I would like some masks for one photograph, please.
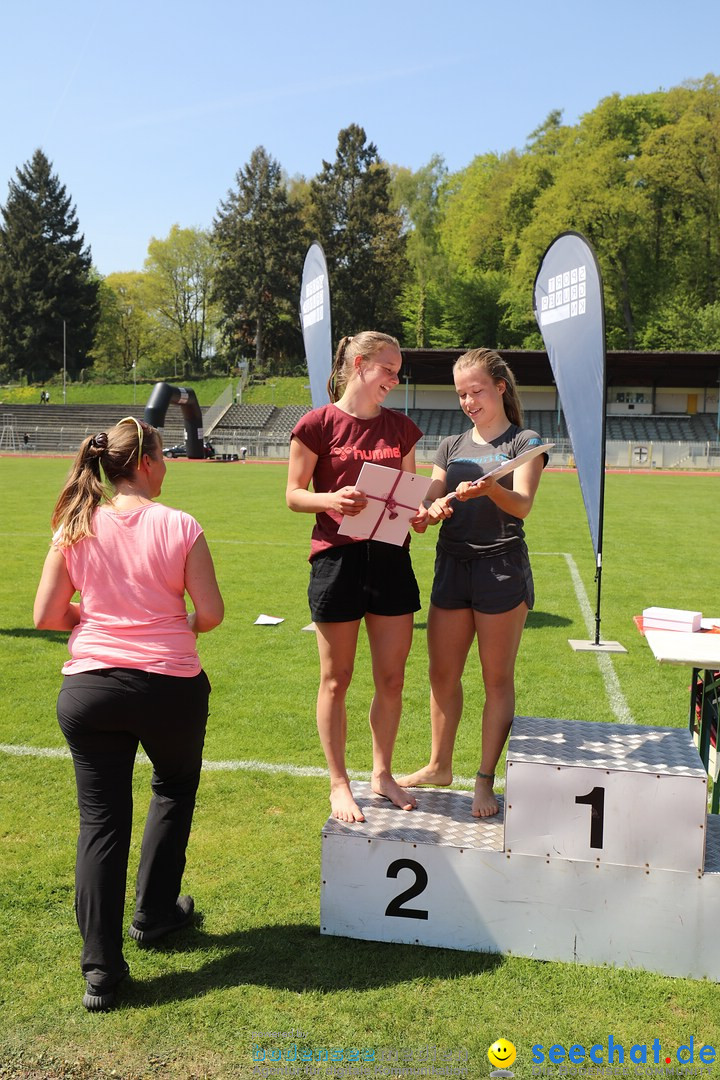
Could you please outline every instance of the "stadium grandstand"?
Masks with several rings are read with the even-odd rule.
[[[607,353],[606,462],[608,466],[720,468],[719,404],[720,354],[614,351]],[[424,433],[419,449],[419,460],[429,460],[442,437],[462,431],[468,423],[459,409],[452,385],[452,363],[464,350],[405,349],[399,384],[388,397],[387,406],[409,413]],[[74,452],[84,437],[129,414],[143,417],[142,405],[82,406],[54,405],[0,405],[0,451]],[[228,390],[214,405],[203,409],[205,434],[220,456],[239,454],[244,446],[252,457],[286,457],[290,431],[309,405],[238,404]],[[553,464],[572,463],[572,450],[546,351],[506,350],[501,351],[515,373],[525,409],[525,423],[554,444]],[[181,407],[172,404],[168,409],[163,435],[166,447],[185,441]]]

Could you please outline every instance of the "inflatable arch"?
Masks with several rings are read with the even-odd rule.
[[[185,442],[188,458],[198,459],[204,458],[204,437],[202,412],[194,391],[183,387],[175,387],[165,382],[158,382],[154,387],[145,407],[144,416],[145,422],[159,429],[163,429],[167,409],[170,404],[179,404],[182,410],[185,433]]]

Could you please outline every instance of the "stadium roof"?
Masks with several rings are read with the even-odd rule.
[[[684,387],[713,388],[717,386],[720,378],[720,352],[663,352],[607,351],[607,381],[609,386],[656,387]],[[415,384],[452,385],[452,364],[466,349],[402,349],[403,367],[401,378]],[[554,381],[547,353],[543,350],[498,350],[512,369],[520,386],[551,386]]]

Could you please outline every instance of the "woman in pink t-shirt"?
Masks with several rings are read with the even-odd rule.
[[[137,877],[135,911],[128,935],[147,945],[192,921],[193,897],[179,895],[201,766],[210,685],[197,657],[196,636],[220,624],[224,610],[209,550],[200,525],[189,515],[157,503],[166,469],[159,432],[129,416],[109,431],[84,440],[53,513],[54,539],[44,565],[34,607],[34,624],[40,629],[70,630],[70,658],[63,668],[64,679],[56,710],[75,765],[80,824],[76,866],[76,915],[83,941],[81,967],[87,983],[82,1005],[93,1011],[113,1008],[117,984],[129,973],[123,954],[122,925],[132,818],[132,773],[139,744],[153,763],[152,791]],[[185,592],[192,600],[194,611],[186,612]],[[111,488],[103,484],[101,468]]]
[[[365,332],[342,339],[336,354],[330,386],[332,403],[309,412],[292,431],[286,499],[291,510],[316,514],[310,551],[311,573],[308,595],[316,632],[320,662],[320,684],[317,701],[317,726],[330,773],[331,815],[344,822],[364,821],[364,816],[352,793],[345,761],[347,718],[345,701],[353,670],[360,624],[365,621],[371,655],[375,692],[369,712],[373,741],[372,789],[406,811],[416,806],[415,798],[396,783],[391,773],[391,758],[401,714],[404,673],[412,638],[414,612],[420,608],[419,594],[407,547],[355,538],[337,532],[343,516],[356,516],[369,502],[356,485],[364,460],[415,473],[415,446],[422,433],[408,416],[382,407],[389,391],[397,385],[402,361],[397,339],[381,333]]]

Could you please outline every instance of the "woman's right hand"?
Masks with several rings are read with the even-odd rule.
[[[448,502],[449,496],[447,495],[433,501],[428,510],[428,520],[431,525],[436,525],[443,520],[451,517],[453,513],[453,509]]]
[[[355,517],[368,505],[368,498],[363,492],[353,486],[346,486],[336,491],[328,493],[328,510],[333,510],[343,515]]]

